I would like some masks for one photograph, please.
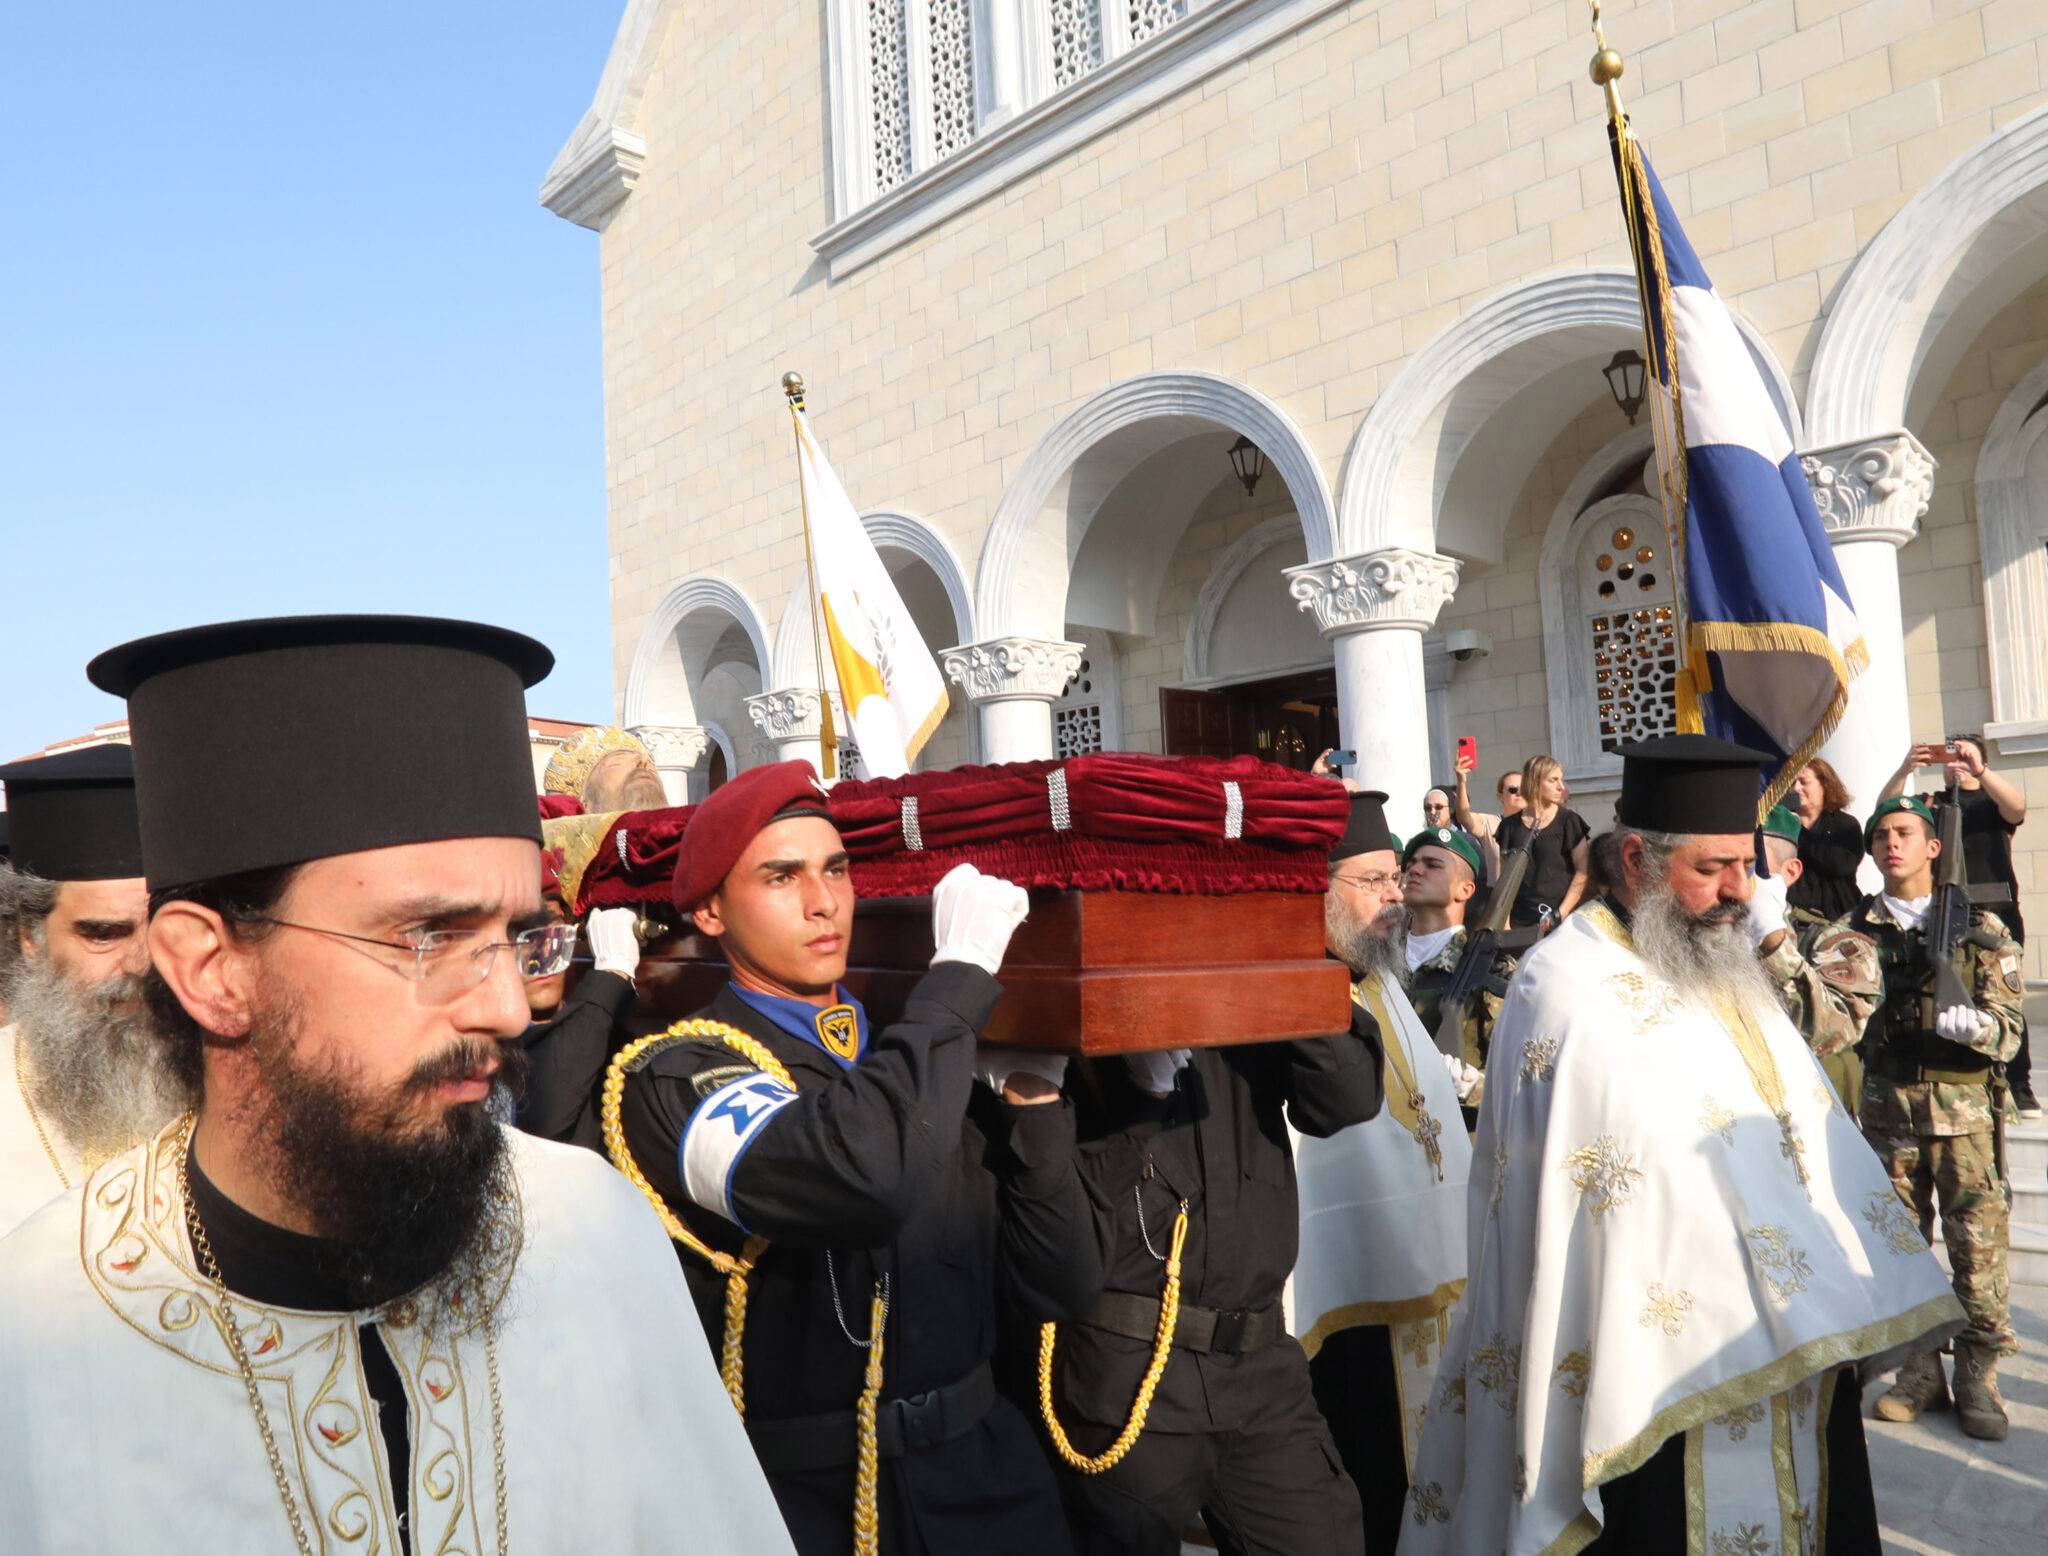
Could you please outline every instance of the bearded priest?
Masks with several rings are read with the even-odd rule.
[[[1608,895],[1573,915],[1523,960],[1497,1022],[1468,1205],[1470,1274],[1425,1423],[1401,1552],[1651,1552],[1724,1549],[1879,1554],[1880,1545],[1861,1421],[1859,1383],[1958,1332],[1963,1315],[1888,1179],[1783,1010],[1752,948],[1748,914],[1762,754],[1704,736],[1673,736],[1626,748],[1617,817],[1621,876]]]
[[[566,962],[570,938],[541,917],[539,840],[522,695],[553,663],[540,643],[496,628],[414,618],[329,616],[209,626],[126,644],[92,662],[93,683],[129,700],[144,873],[150,894],[148,997],[172,1064],[197,1096],[196,1108],[92,1174],[0,1242],[0,1496],[13,1552],[380,1552],[789,1551],[773,1504],[697,1329],[667,1319],[688,1296],[658,1223],[632,1187],[589,1153],[507,1132],[486,1115],[493,1080],[514,1065],[528,1012],[520,978]]]

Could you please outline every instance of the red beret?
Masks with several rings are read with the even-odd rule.
[[[679,910],[690,912],[718,889],[753,839],[780,813],[795,808],[813,808],[821,818],[830,820],[825,791],[809,761],[793,760],[747,769],[719,788],[693,810],[680,842],[673,887],[674,900]]]

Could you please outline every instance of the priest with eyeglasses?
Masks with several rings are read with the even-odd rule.
[[[312,617],[201,627],[126,644],[92,662],[90,679],[129,703],[149,923],[147,993],[170,1063],[190,1086],[196,1107],[47,1206],[0,1243],[0,1502],[9,1552],[381,1552],[789,1551],[787,1536],[698,1327],[673,1321],[689,1296],[658,1222],[632,1186],[589,1153],[509,1131],[487,1111],[494,1084],[515,1081],[528,1010],[522,982],[566,963],[574,929],[545,923],[523,694],[553,663],[540,643],[496,628],[413,617]]]

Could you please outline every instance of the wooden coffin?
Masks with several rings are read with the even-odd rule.
[[[1350,1021],[1349,975],[1324,955],[1323,902],[1320,895],[1276,892],[1217,896],[1048,890],[1033,892],[1030,916],[1012,940],[1000,975],[1006,993],[984,1036],[990,1041],[1093,1055],[1295,1038],[1343,1031]],[[929,899],[873,899],[858,902],[845,983],[877,1026],[895,1021],[933,954]],[[647,946],[639,969],[639,1025],[653,1030],[703,1009],[726,982],[727,971],[714,939],[679,931]]]

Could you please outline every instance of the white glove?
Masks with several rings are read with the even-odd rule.
[[[1788,929],[1787,908],[1788,883],[1782,875],[1752,878],[1752,894],[1749,905],[1749,926],[1753,944],[1759,945],[1773,934]]]
[[[635,930],[637,911],[631,907],[600,908],[590,913],[585,924],[585,932],[592,949],[594,966],[597,971],[615,973],[631,982],[639,965],[641,949]]]
[[[1142,1089],[1155,1096],[1166,1096],[1175,1089],[1177,1072],[1191,1061],[1191,1050],[1183,1048],[1174,1050],[1138,1052],[1125,1055],[1126,1061],[1135,1082]]]
[[[1010,938],[1028,912],[1028,897],[1023,889],[998,877],[985,876],[970,864],[960,864],[943,877],[932,893],[935,952],[931,963],[964,962],[979,966],[992,975],[998,973]]]
[[[1955,1005],[1943,1010],[1935,1016],[1935,1030],[1942,1038],[1967,1046],[1973,1046],[1996,1025],[1995,1018],[1970,1005]]]
[[[1456,1056],[1438,1051],[1454,1082],[1457,1097],[1462,1102],[1466,1100],[1482,1079],[1483,1071],[1479,1068],[1467,1064]]]
[[[1025,1047],[983,1043],[978,1045],[976,1077],[1000,1098],[1008,1080],[1016,1074],[1029,1074],[1046,1080],[1056,1089],[1062,1087],[1070,1056],[1064,1053]]]

